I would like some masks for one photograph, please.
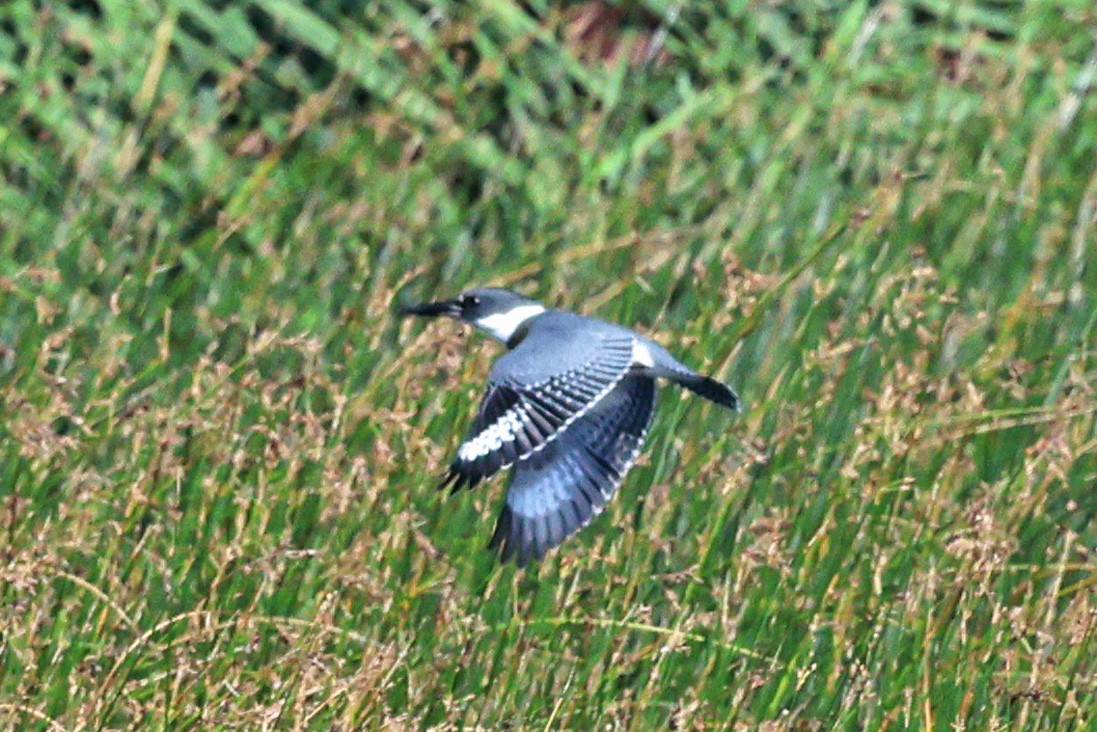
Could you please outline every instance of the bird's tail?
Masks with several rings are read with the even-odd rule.
[[[741,411],[741,403],[739,397],[734,390],[718,380],[697,373],[685,374],[675,372],[668,376],[669,379],[695,393],[700,396],[737,412]]]
[[[720,381],[697,373],[677,360],[663,347],[646,339],[641,339],[642,349],[648,357],[649,362],[645,364],[644,372],[649,375],[663,378],[680,385],[709,400],[737,412],[741,410],[741,402],[735,391]]]

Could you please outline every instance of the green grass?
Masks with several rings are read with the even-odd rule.
[[[463,3],[311,3],[308,10],[286,0],[38,3],[16,0],[0,6],[0,727],[27,729],[369,728],[598,729],[1094,729],[1097,724],[1097,355],[1097,11],[1091,1],[730,2],[708,15],[655,0],[629,6],[619,41],[641,43],[647,16],[678,10],[661,60],[646,67],[603,59],[575,34],[574,12],[543,0]],[[531,571],[499,566],[484,549],[505,484],[502,478],[451,499],[432,490],[471,416],[496,347],[446,322],[424,326],[395,319],[393,303],[485,283],[512,284],[545,301],[635,326],[740,391],[747,405],[741,417],[664,388],[646,454],[605,514]]]

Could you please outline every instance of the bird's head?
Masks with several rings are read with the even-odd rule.
[[[523,324],[531,318],[545,311],[542,305],[531,299],[509,290],[501,288],[477,288],[463,293],[455,299],[423,303],[403,307],[400,312],[404,315],[414,315],[430,317],[445,316],[461,320],[475,326],[505,343],[510,342]]]

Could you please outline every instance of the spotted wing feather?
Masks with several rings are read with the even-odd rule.
[[[653,410],[656,383],[651,377],[631,375],[624,378],[596,405],[577,418],[569,428],[539,451],[517,464],[489,547],[498,550],[504,562],[514,557],[521,567],[533,559],[540,559],[548,550],[557,546],[602,510],[614,493],[642,447]]]
[[[628,373],[632,363],[632,339],[628,337],[605,338],[588,360],[536,381],[522,379],[516,374],[507,375],[491,380],[468,436],[460,447],[441,485],[451,486],[454,492],[464,487],[473,487],[482,480],[541,451],[609,394]],[[551,359],[553,354],[540,354],[540,357]]]

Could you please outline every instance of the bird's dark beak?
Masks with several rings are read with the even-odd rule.
[[[430,317],[444,316],[455,317],[460,317],[462,310],[459,303],[455,300],[445,301],[429,302],[405,306],[400,309],[400,314],[405,316],[410,315]]]

